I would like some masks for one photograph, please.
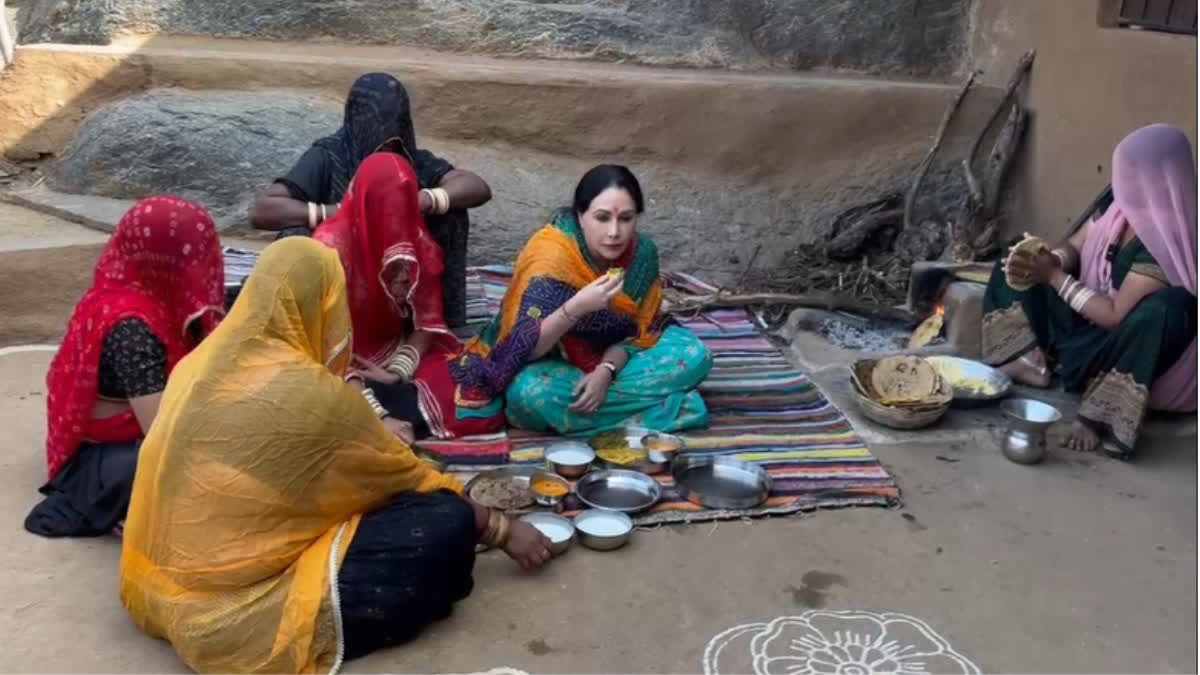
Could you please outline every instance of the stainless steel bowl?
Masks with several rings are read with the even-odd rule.
[[[548,472],[539,472],[530,476],[529,483],[529,489],[538,505],[548,507],[554,507],[560,504],[570,492],[570,484],[566,479],[554,473]],[[544,480],[552,482],[561,486],[566,490],[562,495],[558,496],[546,495],[539,492],[534,486],[538,480]]]
[[[629,516],[618,511],[594,509],[581,512],[575,518],[574,526],[582,545],[597,551],[608,551],[622,547],[629,541],[633,531],[633,522]]]
[[[672,464],[672,472],[678,492],[687,500],[698,505],[715,509],[745,509],[757,507],[766,500],[772,488],[773,480],[761,466],[744,462],[725,456],[711,456],[679,455]]]
[[[587,472],[595,458],[595,452],[587,443],[576,441],[560,441],[551,444],[545,448],[545,456],[548,469],[568,479],[575,479],[581,477]],[[555,459],[556,454],[561,458],[567,455],[578,455],[578,461],[564,461]]]
[[[570,546],[576,535],[576,529],[570,520],[555,514],[543,512],[536,512],[522,516],[518,519],[527,522],[535,527],[551,541],[549,549],[552,554],[556,556],[565,552]]]
[[[641,472],[626,470],[604,470],[587,474],[577,482],[575,491],[580,500],[590,508],[627,513],[636,513],[652,507],[661,498],[661,487],[654,479]]]
[[[641,447],[648,452],[658,452],[665,456],[670,460],[679,452],[684,449],[685,444],[682,438],[671,434],[659,433],[649,433],[641,438]]]

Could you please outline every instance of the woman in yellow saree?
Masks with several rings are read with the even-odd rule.
[[[351,332],[343,269],[335,252],[309,239],[287,238],[267,247],[226,321],[173,370],[157,416],[143,444],[134,483],[121,560],[120,598],[138,626],[150,635],[168,640],[186,664],[199,672],[331,672],[345,659],[411,639],[427,624],[449,614],[452,604],[470,593],[476,540],[501,547],[528,569],[549,559],[548,541],[526,523],[511,522],[460,497],[458,482],[426,465],[382,425],[365,400],[341,379],[350,355]]]

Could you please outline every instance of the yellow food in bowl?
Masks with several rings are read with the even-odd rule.
[[[961,365],[954,362],[938,362],[937,369],[942,377],[949,383],[952,389],[963,391],[982,396],[993,396],[1000,392],[991,380],[985,378],[969,377]]]
[[[535,478],[531,486],[534,492],[547,497],[561,497],[566,495],[570,491],[568,487],[557,481],[547,478]]]
[[[607,462],[623,466],[631,465],[646,459],[646,453],[637,451],[627,447],[625,448],[608,448],[597,450],[596,453],[597,457]]]

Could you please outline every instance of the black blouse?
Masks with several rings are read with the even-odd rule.
[[[102,346],[99,368],[98,392],[102,397],[116,399],[128,399],[158,393],[164,390],[167,382],[167,352],[165,344],[140,319],[130,318],[118,322],[106,337]]]
[[[286,186],[292,199],[321,204],[332,204],[341,200],[342,195],[335,195],[332,185],[328,155],[323,149],[315,146],[309,148],[299,159],[286,176],[277,179],[276,182]],[[453,165],[426,150],[417,150],[415,157],[415,170],[421,188],[434,188],[439,186],[445,175],[454,169]]]

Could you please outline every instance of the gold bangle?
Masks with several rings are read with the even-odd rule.
[[[497,540],[496,547],[501,548],[507,544],[511,530],[511,521],[505,514],[501,513],[500,516],[500,529],[495,540]]]
[[[578,317],[574,316],[567,308],[566,303],[565,303],[558,308],[568,320],[570,322],[573,324],[578,322]]]

